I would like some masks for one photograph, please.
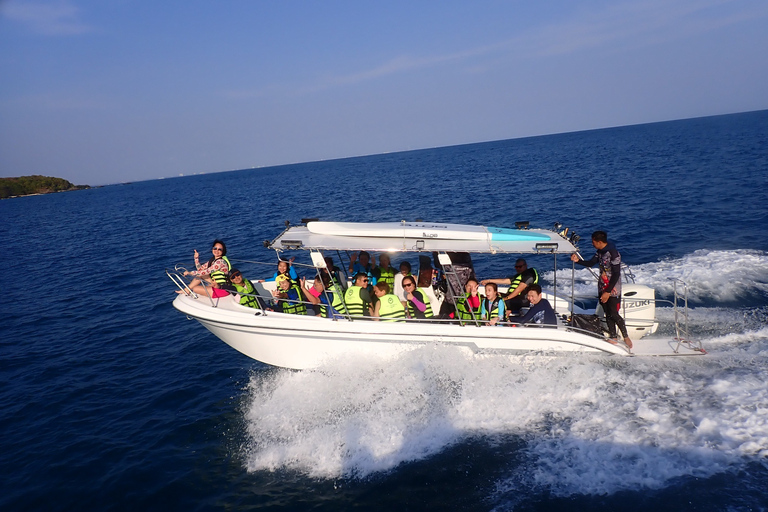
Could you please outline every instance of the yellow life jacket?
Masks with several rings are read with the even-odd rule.
[[[211,272],[210,275],[211,279],[218,283],[219,285],[223,285],[227,282],[228,272],[231,270],[232,266],[227,257],[222,255],[221,259],[226,263],[227,267],[227,271],[225,272],[218,270]],[[210,262],[211,267],[217,260],[214,260]]]
[[[395,269],[391,266],[386,268],[378,267],[378,271],[379,275],[377,283],[379,281],[386,282],[389,286],[390,291],[394,291],[394,277],[396,273]]]
[[[343,297],[336,284],[332,284],[327,291],[332,295],[331,300],[332,306],[336,311],[342,315],[347,315],[347,309],[344,303]]]
[[[404,320],[406,316],[404,307],[398,297],[392,294],[387,294],[379,298],[380,305],[379,308],[379,316],[382,321],[398,322]]]
[[[522,278],[522,273],[516,275],[512,281],[508,291],[510,293],[514,291],[518,287],[521,282]],[[527,270],[532,270],[534,274],[534,282],[530,284],[539,284],[539,275],[535,268],[530,268]]]
[[[353,285],[348,288],[345,294],[344,301],[345,301],[347,310],[349,315],[355,317],[361,317],[366,316],[367,303],[363,299],[360,293],[362,289],[361,287]]]
[[[482,318],[489,321],[494,318],[499,316],[499,306],[503,299],[499,294],[492,303],[486,298],[482,298],[482,303],[485,307],[485,316]]]
[[[421,293],[426,309],[423,314],[423,318],[432,318],[433,314],[429,297],[426,291],[422,288],[416,289]],[[408,313],[411,318],[421,318],[422,313],[417,309],[413,305],[409,299],[408,304]]]
[[[260,307],[258,300],[254,295],[256,294],[255,289],[252,283],[247,279],[243,278],[243,286],[239,286],[233,283],[234,287],[241,296],[239,303],[247,307],[258,308]]]
[[[460,320],[471,320],[469,321],[480,319],[482,306],[482,297],[478,296],[478,304],[476,308],[470,306],[469,300],[470,294],[466,294],[462,297],[457,298],[456,303],[456,311],[457,315]],[[472,314],[472,313],[474,313],[474,318]]]
[[[295,290],[299,299],[298,300],[280,299],[282,306],[282,313],[305,315],[306,313],[306,305],[301,300],[303,296],[300,287],[294,282],[291,287],[288,291]]]

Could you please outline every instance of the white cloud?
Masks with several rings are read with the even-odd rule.
[[[313,86],[306,88],[304,92],[357,83],[450,62],[465,61],[470,72],[481,72],[487,66],[470,61],[475,58],[493,56],[495,61],[522,58],[536,58],[573,53],[598,48],[614,48],[618,45],[634,47],[660,44],[672,40],[694,36],[746,21],[768,17],[768,4],[762,1],[724,0],[631,0],[623,2],[607,4],[604,8],[579,11],[575,16],[562,22],[533,29],[517,35],[509,39],[452,53],[421,57],[399,56],[373,68],[345,75],[326,77]]]
[[[71,35],[76,35],[94,31],[92,27],[81,21],[80,16],[80,9],[67,0],[60,0],[49,2],[33,2],[21,0],[9,0],[3,4],[0,14],[7,19],[18,22],[27,26],[35,33],[52,36]]]
[[[276,83],[252,89],[222,91],[222,96],[232,100],[243,100],[281,95],[304,95],[341,87],[347,87],[443,65],[461,65],[465,73],[480,74],[499,66],[506,66],[515,61],[537,59],[594,51],[612,52],[658,45],[705,34],[725,27],[768,17],[768,3],[763,0],[623,0],[615,2],[600,2],[584,4],[568,17],[557,22],[532,27],[507,38],[476,46],[443,53],[419,55],[416,47],[410,55],[392,55],[389,59],[365,68],[343,73],[330,72],[306,79],[302,84]]]
[[[512,41],[516,47],[529,50],[534,57],[572,53],[588,49],[616,45],[626,45],[634,47],[651,45],[702,34],[731,25],[768,16],[768,6],[762,2],[731,0],[643,0],[610,4],[605,9],[586,11],[563,23],[552,25],[524,34]]]

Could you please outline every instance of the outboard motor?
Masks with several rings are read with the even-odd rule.
[[[658,327],[655,314],[655,293],[654,289],[642,284],[630,283],[623,283],[622,288],[621,309],[620,313],[625,321],[630,338],[635,339],[655,332]]]

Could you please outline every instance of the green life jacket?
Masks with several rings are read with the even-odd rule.
[[[521,283],[522,273],[516,276],[512,281],[508,291],[508,293],[512,293],[519,285]],[[539,275],[535,268],[531,268],[528,270],[532,270],[535,276],[533,284],[539,284]]]
[[[378,267],[379,278],[378,278],[377,282],[380,281],[387,283],[389,287],[390,292],[394,290],[394,277],[396,273],[395,269],[391,266],[386,268]]]
[[[322,303],[321,303],[315,306],[319,308],[319,316],[322,318],[328,318],[329,316],[328,308],[326,304]]]
[[[433,314],[429,297],[426,292],[422,287],[417,289],[421,294],[424,302],[426,306],[426,309],[423,314],[425,318],[432,318]],[[420,311],[414,307],[411,301],[408,301],[408,313],[411,318],[417,318],[417,314],[421,315]],[[419,315],[418,318],[422,318]]]
[[[360,295],[362,288],[354,285],[348,288],[345,294],[344,300],[346,304],[347,310],[349,315],[355,317],[361,317],[366,315],[367,304]]]
[[[398,297],[392,294],[387,294],[379,298],[380,305],[379,308],[379,316],[382,321],[397,322],[404,321],[406,316],[404,307]]]
[[[322,293],[321,297],[325,296],[326,300],[330,300],[333,310],[342,315],[346,315],[346,308],[340,294],[335,291],[335,285],[334,285]],[[316,307],[320,309],[319,316],[325,318],[331,318],[334,316],[326,303],[321,302]]]
[[[237,293],[241,295],[239,303],[244,306],[249,307],[256,308],[260,308],[259,303],[257,299],[254,295],[256,294],[255,289],[252,283],[247,279],[243,278],[243,286],[240,286],[233,283]]]
[[[482,303],[482,297],[479,297],[478,304],[476,308],[471,307],[468,300],[470,295],[467,294],[462,297],[457,298],[456,303],[456,311],[457,315],[460,320],[467,320],[480,319]],[[473,318],[472,312],[475,314]]]
[[[347,309],[344,303],[342,293],[338,291],[338,288],[336,284],[332,284],[327,290],[331,297],[331,302],[332,306],[339,314],[343,315],[347,315]],[[327,318],[327,312],[326,315]]]
[[[211,279],[221,285],[225,284],[227,281],[228,272],[231,270],[232,266],[227,257],[222,255],[221,259],[226,263],[227,267],[227,272],[219,271],[219,270],[211,272],[210,275]],[[218,260],[215,260],[210,263],[211,266]]]
[[[299,298],[298,302],[293,300],[285,299],[281,299],[282,309],[283,313],[303,315],[306,314],[306,304],[300,302],[302,297],[302,293],[300,288],[294,281],[289,290],[295,290]]]
[[[482,302],[485,307],[485,317],[482,319],[489,321],[494,318],[499,316],[499,304],[502,299],[500,295],[495,298],[492,304],[489,299],[483,298]]]

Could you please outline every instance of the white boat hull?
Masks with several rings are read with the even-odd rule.
[[[603,339],[562,327],[483,327],[432,322],[426,323],[398,323],[361,320],[332,320],[318,317],[268,312],[242,307],[234,302],[231,296],[221,298],[215,308],[207,297],[193,298],[180,294],[174,301],[174,307],[189,317],[197,320],[224,342],[249,357],[270,365],[295,369],[313,368],[335,359],[353,356],[373,356],[383,358],[392,358],[405,351],[429,344],[441,344],[459,347],[472,354],[522,354],[534,352],[578,352],[600,354],[631,355],[623,345],[612,345]],[[674,355],[667,339],[661,346],[662,350],[651,351],[648,355]]]

